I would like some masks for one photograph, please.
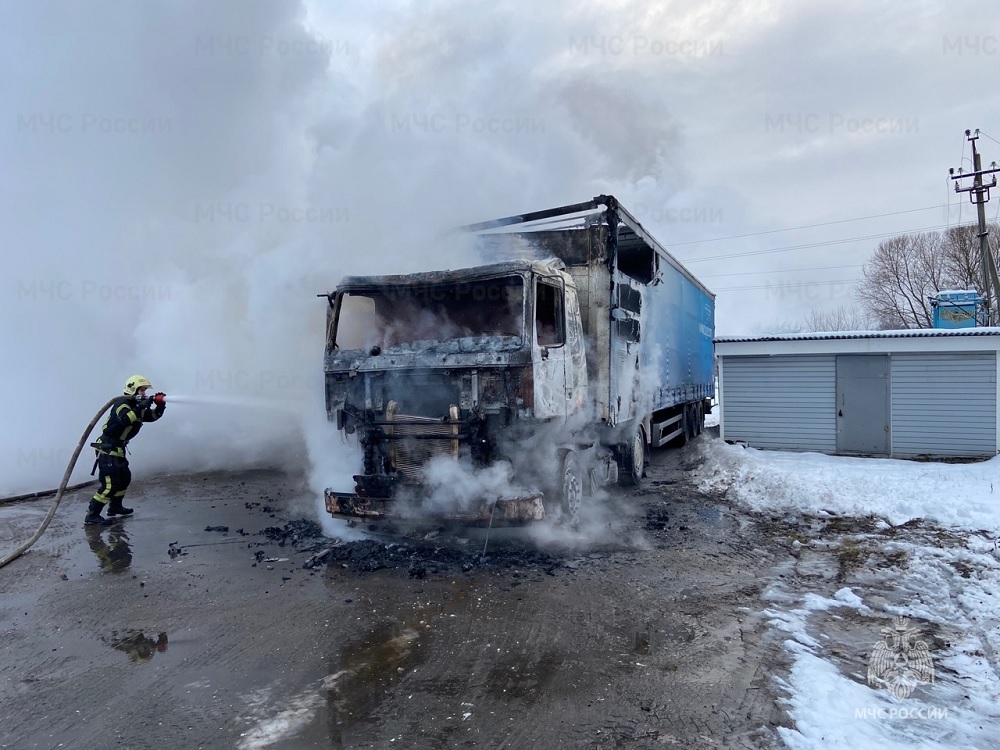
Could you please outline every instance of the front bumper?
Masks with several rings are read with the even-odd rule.
[[[545,517],[542,493],[529,492],[515,497],[499,498],[494,501],[484,501],[473,508],[444,512],[423,513],[418,509],[407,508],[407,513],[401,512],[399,501],[391,499],[365,498],[353,493],[335,491],[328,488],[324,493],[327,512],[335,518],[358,521],[395,521],[415,523],[456,523],[471,526],[518,526],[540,521]]]

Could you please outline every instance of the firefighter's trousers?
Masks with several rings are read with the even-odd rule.
[[[131,473],[127,457],[123,456],[112,456],[101,452],[98,457],[99,483],[99,489],[92,499],[104,505],[112,501],[120,504],[131,481]]]

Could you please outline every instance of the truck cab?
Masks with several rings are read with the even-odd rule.
[[[328,331],[324,361],[327,415],[342,431],[357,438],[363,453],[363,472],[355,476],[354,493],[327,493],[327,508],[335,515],[377,518],[393,514],[395,499],[416,511],[426,464],[443,456],[476,470],[504,461],[519,475],[526,470],[520,457],[524,441],[530,441],[541,428],[564,434],[566,425],[587,407],[588,388],[585,343],[576,286],[560,261],[543,262],[520,260],[443,272],[345,278],[329,296]],[[533,486],[491,505],[490,516],[541,518],[544,514],[544,492]],[[448,514],[469,521],[483,517],[483,504],[475,501]]]

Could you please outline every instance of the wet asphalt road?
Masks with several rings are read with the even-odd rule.
[[[138,480],[129,496],[137,514],[101,531],[82,527],[87,492],[68,496],[45,536],[24,556],[0,570],[0,689],[2,693],[0,748],[544,748],[781,747],[774,729],[784,721],[770,688],[782,654],[758,613],[767,572],[781,555],[751,518],[694,491],[686,482],[691,449],[655,452],[645,490],[612,496],[614,511],[595,522],[597,541],[567,540],[543,546],[529,540],[492,537],[482,558],[483,536],[343,544],[315,534],[316,506],[298,477],[263,471]],[[30,536],[48,510],[50,499],[0,508],[0,551],[5,552]]]

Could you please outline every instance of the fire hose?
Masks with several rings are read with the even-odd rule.
[[[67,467],[51,507],[42,523],[30,540],[11,553],[0,559],[0,569],[21,555],[33,545],[41,536],[53,518],[68,484],[70,477],[85,443],[101,417],[110,409],[117,397],[110,400],[98,411],[90,422],[79,441]],[[46,493],[36,493],[42,495]]]
[[[58,491],[58,488],[50,489],[0,498],[0,506],[31,501],[55,495]],[[70,492],[97,484],[97,480],[90,480],[76,484],[67,486],[64,491]]]

